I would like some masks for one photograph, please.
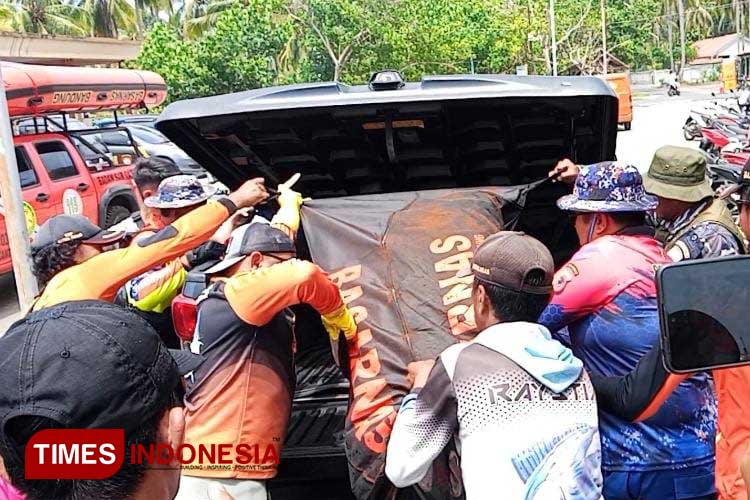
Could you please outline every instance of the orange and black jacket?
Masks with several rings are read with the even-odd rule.
[[[126,248],[103,252],[82,263],[63,270],[51,279],[33,306],[34,311],[66,301],[96,299],[112,302],[119,288],[131,278],[184,254],[207,240],[237,208],[228,198],[215,201],[210,201],[205,205],[190,212],[151,236],[141,239]]]
[[[275,265],[237,274],[225,281],[219,281],[210,286],[199,299],[197,325],[190,349],[206,358],[203,364],[187,378],[185,442],[197,449],[224,446],[230,450],[226,463],[218,464],[216,459],[207,458],[201,463],[198,457],[191,463],[183,467],[183,474],[204,477],[249,479],[267,479],[275,476],[290,413],[295,382],[293,316],[288,306],[303,303],[309,304],[322,315],[329,315],[344,308],[339,289],[320,268],[310,262],[293,259]]]
[[[744,457],[750,454],[750,398],[747,394],[750,386],[750,367],[716,369],[712,371],[718,406],[716,457],[716,485],[720,500],[749,500],[739,466]],[[631,421],[649,419],[680,383],[691,376],[690,374],[674,374],[667,372],[663,364],[661,347],[658,343],[640,360],[633,371],[622,377],[606,377],[592,373],[591,377],[597,396],[597,402],[600,409]]]

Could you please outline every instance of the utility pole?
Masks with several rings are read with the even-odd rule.
[[[531,7],[530,5],[532,0],[527,0],[526,4],[527,16],[527,62],[529,69],[529,74],[534,74],[533,54],[532,39],[532,32]]]
[[[25,309],[34,299],[38,291],[37,282],[32,272],[30,253],[30,248],[20,184],[5,89],[4,84],[0,92],[0,197],[3,205],[6,230],[11,256],[19,303],[21,310]],[[2,71],[0,68],[0,84],[4,81],[2,77]]]
[[[603,69],[603,73],[605,76],[608,72],[607,40],[606,21],[606,0],[600,0],[601,17],[602,37],[602,55],[603,61],[602,65]]]
[[[551,33],[552,64],[553,76],[557,76],[557,42],[556,37],[555,14],[555,0],[549,0],[550,29]]]
[[[744,45],[742,37],[742,25],[741,21],[742,13],[742,5],[740,0],[735,0],[736,31],[737,39],[739,46],[739,53],[744,53]]]
[[[685,70],[686,62],[686,28],[685,5],[685,0],[677,0],[678,14],[678,20],[680,35],[680,66],[679,77],[681,80]]]
[[[671,4],[668,4],[667,27],[668,25],[668,40],[670,64],[670,70],[673,71],[675,70],[674,58],[673,49],[673,25],[671,9]]]

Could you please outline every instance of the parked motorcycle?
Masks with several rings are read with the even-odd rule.
[[[750,110],[750,85],[746,79],[741,79],[738,91],[738,95],[737,99],[739,108],[742,113],[746,116]]]
[[[713,99],[705,103],[702,109],[692,109],[682,128],[686,140],[701,139],[699,149],[706,156],[707,172],[713,190],[720,194],[727,186],[736,184],[740,178],[743,166],[750,158],[750,88],[747,82],[743,82],[738,92],[723,96],[712,95]],[[738,217],[739,211],[739,195],[735,194],[726,199],[733,216]]]
[[[712,189],[718,194],[722,193],[725,188],[735,185],[739,182],[743,165],[731,164],[720,158],[717,162],[711,163],[707,163],[707,173],[711,182]],[[739,192],[725,198],[732,215],[736,220],[739,216]],[[746,152],[745,160],[750,157],[750,152]]]
[[[711,124],[711,120],[708,114],[693,110],[692,109],[683,127],[683,133],[685,140],[691,141],[697,139],[704,137],[701,132],[704,128],[710,128]]]

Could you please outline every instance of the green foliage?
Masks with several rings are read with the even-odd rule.
[[[133,0],[145,25],[157,21],[147,33],[142,52],[133,65],[161,73],[169,83],[171,100],[243,90],[276,84],[339,79],[351,84],[364,83],[373,71],[390,67],[402,71],[409,80],[417,80],[424,74],[513,72],[518,64],[528,64],[530,74],[552,73],[552,42],[549,19],[549,0],[185,0],[176,11],[169,10],[169,16],[156,14],[169,0]],[[685,3],[686,53],[691,56],[691,41],[733,30],[735,16],[725,0],[606,0],[608,51],[635,71],[670,67],[670,52],[677,63],[681,57],[676,2]],[[600,68],[602,42],[600,0],[556,0],[557,68],[561,75],[568,71],[595,72]],[[86,0],[114,5],[123,0]],[[672,46],[667,42],[670,25],[672,30]],[[0,24],[7,17],[0,8]]]
[[[450,0],[409,0],[395,3],[389,20],[379,37],[382,45],[378,53],[383,64],[374,68],[362,68],[353,73],[359,76],[378,67],[392,67],[402,70],[409,79],[419,79],[423,74],[448,73],[469,73],[473,64],[475,72],[501,72],[511,70],[519,60],[525,43],[524,21],[519,10],[503,8],[502,4],[475,0],[454,1]]]
[[[623,4],[607,9],[608,32],[609,50],[634,70],[667,67],[669,59],[667,43],[660,43],[660,38],[653,28],[657,26],[661,28],[662,24],[652,26],[653,20],[661,15],[663,0],[621,0]]]
[[[292,32],[290,21],[279,20],[275,14],[274,3],[263,0],[250,0],[245,7],[235,6],[220,14],[213,29],[198,40],[185,40],[178,30],[165,24],[158,24],[150,31],[137,60],[132,66],[157,72],[168,82],[170,101],[201,96],[233,92],[271,85],[277,82],[276,58]]]
[[[196,45],[195,55],[205,83],[215,92],[224,93],[270,85],[274,83],[276,78],[275,59],[292,31],[289,22],[279,22],[274,13],[278,5],[264,0],[250,0],[242,7],[233,7],[219,15],[216,25],[208,35],[198,41]]]
[[[169,100],[178,100],[200,96],[209,95],[211,92],[209,87],[203,83],[195,56],[196,51],[194,46],[184,41],[176,29],[166,24],[157,24],[149,33],[143,44],[138,59],[131,63],[130,66],[154,71],[160,74],[169,85]]]
[[[0,24],[6,29],[13,31],[44,34],[85,35],[89,34],[89,15],[78,5],[60,0],[17,0],[15,1],[0,1]]]

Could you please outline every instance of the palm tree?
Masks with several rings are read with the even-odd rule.
[[[721,13],[716,11],[715,0],[663,0],[663,12],[667,19],[670,36],[671,41],[672,18],[672,14],[676,9],[679,32],[680,54],[680,61],[679,70],[681,74],[686,64],[686,56],[687,33],[690,28],[696,28],[705,36],[711,35],[715,30],[716,25],[715,20],[716,15]],[[670,41],[670,51],[672,50]]]
[[[134,4],[135,24],[137,37],[141,38],[146,29],[145,14],[149,14],[153,18],[158,18],[160,13],[166,13],[168,17],[171,17],[174,13],[173,5],[171,0],[134,0]]]
[[[239,0],[185,0],[182,9],[182,34],[187,38],[195,38],[211,28],[216,22],[220,14],[234,5]]]
[[[714,34],[716,23],[714,18],[722,13],[716,10],[717,6],[715,0],[687,0],[686,7],[686,26],[697,28],[703,37],[710,36]]]
[[[64,2],[60,0],[17,0],[3,4],[0,10],[0,22],[5,28],[9,27],[15,31],[30,33],[49,34],[58,34],[82,36],[87,35],[87,12],[79,6]]]
[[[135,13],[134,7],[126,0],[83,0],[84,9],[89,13],[89,29],[90,35],[99,37],[116,38],[123,35],[128,36],[133,36],[137,31]]]

